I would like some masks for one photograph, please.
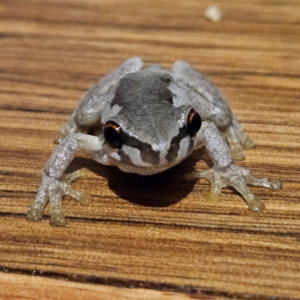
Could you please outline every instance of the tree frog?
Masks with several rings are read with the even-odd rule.
[[[43,171],[42,178],[35,200],[27,215],[28,220],[37,221],[42,219],[44,207],[50,201],[50,225],[64,226],[66,222],[62,209],[62,196],[67,195],[76,199],[82,204],[88,203],[92,198],[72,188],[71,182],[81,176],[81,170],[70,174],[63,174],[79,150],[84,150],[93,160],[105,165],[115,166],[125,172],[131,172],[143,175],[149,175],[161,172],[178,164],[189,156],[198,145],[204,145],[213,163],[212,169],[186,174],[186,178],[205,178],[211,182],[210,200],[218,201],[223,187],[231,186],[241,194],[251,211],[262,211],[265,205],[248,189],[247,184],[273,189],[281,189],[280,180],[254,177],[250,171],[234,164],[234,160],[244,158],[243,149],[255,147],[250,138],[244,133],[221,92],[207,79],[184,61],[175,61],[170,72],[157,65],[152,65],[146,68],[139,56],[126,60],[123,64],[106,76],[100,79],[83,97],[79,105],[60,132],[58,140],[59,144],[46,163]]]

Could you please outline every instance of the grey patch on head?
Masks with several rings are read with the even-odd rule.
[[[173,105],[173,95],[169,89],[165,88],[166,89],[161,89],[159,92],[159,97],[164,100],[163,101],[168,103],[172,105]]]
[[[130,156],[125,153],[124,152],[122,149],[119,149],[117,152],[119,155],[121,159],[121,163],[122,162],[125,164],[129,165],[133,165],[133,163],[130,157]]]
[[[186,91],[187,87],[186,88],[182,82],[173,80],[169,87],[170,90],[173,95],[173,106],[175,107],[179,107],[183,105],[186,105],[190,103],[190,100],[188,95]]]
[[[159,86],[158,93],[159,98],[166,102],[170,104],[173,104],[173,97],[172,93],[168,88],[169,84],[170,85],[173,80],[171,76],[167,74],[161,74],[159,77],[160,81],[164,84],[161,86]]]
[[[170,162],[171,162],[177,158],[177,155],[180,148],[180,141],[186,137],[188,136],[188,131],[186,127],[181,127],[177,136],[174,137],[171,142],[170,146],[168,150],[168,154],[166,156],[167,161]],[[189,147],[189,149],[191,145],[190,143]]]
[[[160,160],[159,153],[159,151],[154,151],[149,143],[144,143],[133,137],[127,136],[125,136],[124,144],[133,148],[140,150],[141,153],[141,157],[144,162],[149,163],[153,165],[158,165]]]
[[[149,74],[141,72],[129,74],[120,79],[119,84],[116,90],[116,93],[110,105],[112,107],[117,104],[117,105],[122,106],[124,102],[133,97],[138,93],[146,95],[151,98],[155,96],[158,100],[173,104],[173,97],[172,93],[168,88],[168,87],[174,79],[167,73],[157,73]],[[146,77],[143,75],[145,74],[149,75]]]
[[[121,94],[119,90],[118,89],[111,103],[110,104],[111,108],[115,105],[117,105],[121,107],[122,107],[123,100]]]
[[[139,158],[145,162],[156,166],[160,164],[160,160],[162,153],[160,147],[169,147],[172,138],[178,134],[178,124],[182,126],[185,122],[185,117],[190,105],[185,101],[178,107],[179,102],[176,99],[179,90],[174,89],[175,85],[180,90],[177,86],[172,76],[166,72],[154,72],[146,69],[142,71],[129,74],[121,78],[114,90],[114,94],[108,112],[103,114],[103,124],[109,120],[113,121],[120,125],[124,133],[127,138],[127,146],[137,149],[140,153]],[[118,113],[111,116],[107,114],[115,108],[119,108]],[[177,101],[176,106],[174,101]]]

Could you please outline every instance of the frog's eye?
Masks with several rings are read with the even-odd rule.
[[[104,137],[109,146],[113,148],[121,148],[121,147],[123,143],[123,134],[122,129],[117,123],[110,121],[108,121],[104,126]]]
[[[187,120],[187,125],[189,132],[190,136],[195,136],[199,130],[201,126],[201,118],[199,114],[193,109],[191,109],[188,115]]]

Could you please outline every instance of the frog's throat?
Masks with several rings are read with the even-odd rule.
[[[138,166],[126,164],[120,161],[118,161],[110,157],[111,166],[112,165],[114,165],[124,172],[131,173],[133,173],[141,175],[151,175],[155,174],[160,173],[180,163],[183,159],[179,161],[175,161],[171,164],[169,164],[162,166],[146,166],[148,167],[142,166]]]

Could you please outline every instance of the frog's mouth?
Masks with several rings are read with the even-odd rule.
[[[109,156],[109,160],[110,164],[116,166],[121,170],[128,173],[133,173],[141,175],[151,175],[163,172],[164,171],[171,168],[176,165],[183,161],[185,157],[179,160],[176,160],[171,163],[170,162],[163,165],[152,165],[148,164],[138,165],[133,164],[131,160],[129,161],[123,161],[118,159],[114,159],[114,157],[113,156]]]

